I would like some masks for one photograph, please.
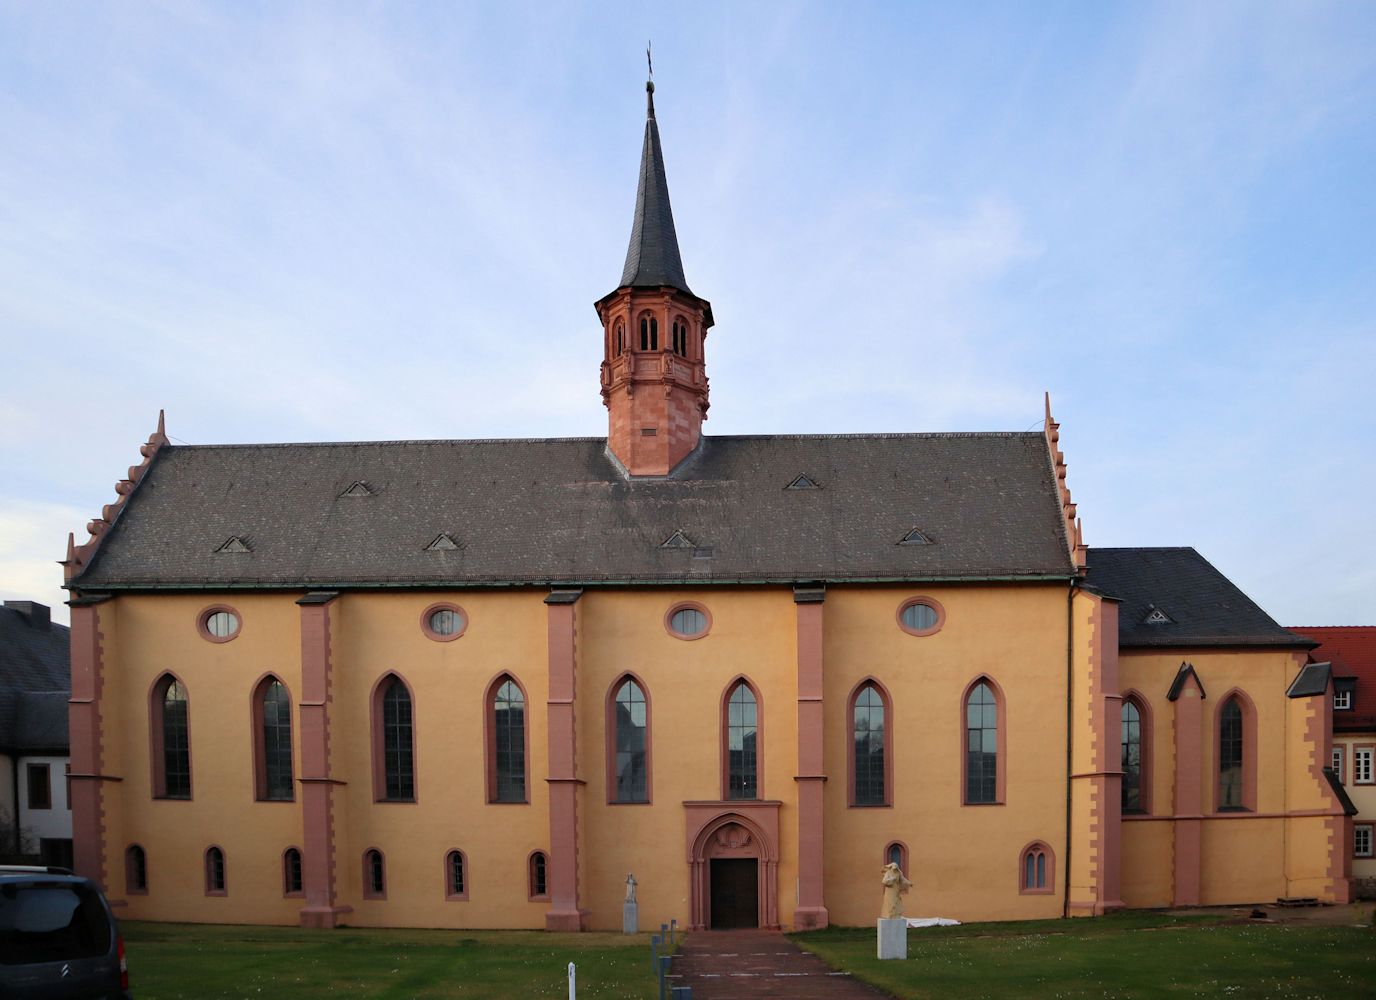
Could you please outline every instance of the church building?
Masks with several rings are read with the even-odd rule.
[[[630,245],[618,286],[595,302],[605,354],[597,387],[609,416],[607,437],[195,446],[171,445],[162,420],[80,546],[70,538],[64,565],[72,610],[71,777],[76,863],[129,919],[236,923],[477,928],[620,929],[625,879],[635,873],[642,926],[809,928],[872,923],[879,909],[881,866],[893,859],[914,883],[908,910],[970,921],[1097,915],[1116,908],[1348,898],[1352,818],[1331,764],[1331,671],[1191,548],[1087,548],[1049,401],[1038,432],[705,436],[712,305],[689,286],[676,235],[651,85]]]

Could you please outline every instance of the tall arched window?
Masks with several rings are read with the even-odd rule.
[[[1225,702],[1220,713],[1219,740],[1219,789],[1218,806],[1220,810],[1242,810],[1244,806],[1244,721],[1242,709],[1238,698],[1232,697]]]
[[[658,331],[657,318],[643,315],[640,321],[640,350],[645,351],[658,351]]]
[[[380,850],[374,848],[365,851],[363,858],[363,898],[381,899],[386,897],[385,862],[383,854]]]
[[[147,894],[148,886],[146,852],[140,845],[134,844],[126,849],[125,858],[126,894]]]
[[[740,680],[731,690],[727,699],[724,732],[726,775],[726,799],[759,799],[760,734],[758,700],[755,692],[746,681]]]
[[[620,354],[624,353],[625,345],[625,334],[624,325],[619,319],[615,325],[615,354],[619,356]]]
[[[1122,769],[1121,808],[1123,814],[1147,812],[1145,757],[1147,733],[1144,724],[1142,708],[1135,697],[1128,697],[1122,702],[1121,715],[1121,765]]]
[[[608,749],[609,762],[611,769],[609,776],[609,801],[620,803],[644,803],[649,801],[649,705],[644,691],[634,679],[627,677],[617,685],[608,713],[608,729],[612,742]]]
[[[979,679],[968,689],[962,711],[965,735],[964,748],[964,804],[989,804],[1001,802],[1003,786],[1001,700],[996,687],[988,677]]]
[[[290,801],[294,799],[292,760],[291,711],[290,697],[284,685],[275,677],[269,675],[256,688],[253,701],[255,729],[254,734],[255,790],[257,799],[273,801]]]
[[[165,674],[153,687],[150,706],[152,744],[150,756],[153,764],[153,797],[173,799],[191,799],[191,778],[188,699],[185,686],[170,674]]]
[[[287,849],[283,855],[283,895],[289,897],[303,896],[302,858],[299,850],[293,847]]]
[[[411,802],[416,801],[414,738],[414,707],[411,694],[405,683],[393,673],[378,681],[373,698],[374,787],[376,801]]]
[[[851,755],[851,804],[855,806],[882,806],[891,804],[889,775],[891,765],[888,736],[887,699],[875,682],[864,682],[853,694],[850,707],[852,740]]]
[[[205,891],[207,895],[227,895],[226,865],[224,851],[217,846],[212,846],[205,853]]]
[[[687,357],[687,343],[688,327],[687,323],[681,320],[675,320],[672,329],[673,341],[672,348],[674,353],[683,357]]]
[[[489,800],[494,802],[513,803],[528,802],[526,782],[526,713],[524,692],[511,676],[503,675],[490,687],[488,715]]]

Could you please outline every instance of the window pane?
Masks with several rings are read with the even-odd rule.
[[[970,694],[967,709],[966,803],[995,803],[997,794],[997,707],[992,690],[986,683],[980,682]]]
[[[757,748],[756,703],[753,692],[742,682],[734,690],[729,698],[727,743],[728,749],[728,799],[754,799],[758,797],[757,764]]]
[[[646,715],[644,694],[634,681],[627,680],[618,691],[615,701],[615,767],[616,779],[615,802],[648,802],[646,739]]]
[[[1235,697],[1225,705],[1221,713],[1219,763],[1220,808],[1243,808],[1242,788],[1243,776],[1243,721],[1240,707]]]
[[[853,725],[854,749],[854,792],[856,805],[885,805],[884,710],[882,698],[872,685],[866,685],[855,699]]]
[[[1035,884],[1034,856],[1030,851],[1025,858],[1024,888],[1032,888]]]
[[[168,686],[163,698],[162,713],[163,756],[164,760],[164,796],[170,798],[191,798],[191,778],[189,756],[189,737],[187,704],[185,692],[179,682],[173,681]]]
[[[1045,854],[1041,852],[1037,852],[1036,857],[1036,888],[1045,888],[1046,884],[1046,861]]]
[[[206,629],[209,634],[218,638],[223,638],[231,636],[237,632],[239,624],[237,616],[229,612],[221,611],[213,613],[206,618]]]
[[[524,698],[519,688],[512,680],[506,680],[500,686],[495,697],[493,728],[496,786],[496,802],[526,802]]]
[[[683,608],[674,612],[670,621],[671,630],[680,635],[689,636],[694,636],[702,633],[706,627],[706,616],[699,610],[691,608]]]
[[[263,750],[265,772],[264,785],[266,798],[270,800],[291,800],[293,796],[290,702],[285,686],[275,680],[269,684],[262,702]]]
[[[1140,811],[1142,806],[1141,734],[1139,709],[1130,701],[1123,703],[1121,715],[1121,764],[1123,772],[1121,790],[1121,808],[1125,811]]]
[[[447,636],[456,634],[462,630],[464,623],[463,617],[458,611],[450,609],[436,610],[430,617],[429,624],[431,631],[438,635]]]
[[[915,603],[907,606],[903,609],[902,616],[903,625],[914,630],[925,630],[933,628],[937,623],[938,617],[934,608],[924,603]]]

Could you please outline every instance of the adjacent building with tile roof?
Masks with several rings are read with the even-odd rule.
[[[1329,673],[1305,667],[1311,642],[1280,627],[1193,549],[1088,549],[1050,405],[1037,433],[706,436],[711,305],[690,289],[679,250],[651,86],[630,244],[619,286],[595,303],[605,353],[595,387],[609,413],[606,438],[186,446],[171,445],[162,419],[82,544],[71,537],[65,564],[73,611],[71,716],[78,865],[139,919],[374,926],[620,928],[627,873],[636,873],[640,925],[811,927],[870,924],[879,902],[878,869],[893,860],[910,875],[923,910],[966,920],[1095,915],[1120,907],[1256,902],[1287,896],[1347,899],[1347,803],[1329,775]]]
[[[5,601],[0,610],[0,856],[63,865],[72,863],[72,819],[66,791],[65,775],[69,760],[68,715],[70,654],[68,627],[51,621],[50,608],[32,601]]]

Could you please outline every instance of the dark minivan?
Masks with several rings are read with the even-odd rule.
[[[96,884],[64,869],[0,866],[0,1000],[130,1000],[123,944],[110,908]]]

